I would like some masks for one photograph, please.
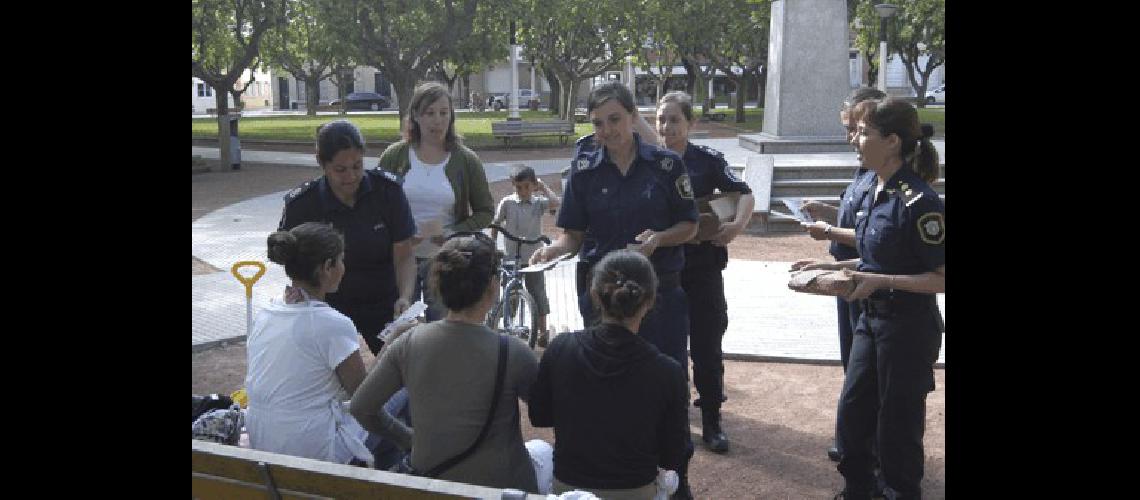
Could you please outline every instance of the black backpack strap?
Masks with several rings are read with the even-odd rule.
[[[505,372],[509,355],[509,340],[507,335],[499,334],[499,349],[497,373],[491,400],[491,407],[486,420],[480,433],[476,439],[465,451],[438,465],[427,472],[422,476],[435,478],[469,456],[478,446],[487,434],[496,411],[502,389]]]

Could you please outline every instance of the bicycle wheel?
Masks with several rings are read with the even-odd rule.
[[[521,286],[511,288],[500,301],[492,312],[490,323],[491,328],[504,331],[508,334],[522,339],[534,350],[537,340],[537,332],[535,328],[537,317],[534,298]]]

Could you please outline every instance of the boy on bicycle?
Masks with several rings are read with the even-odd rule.
[[[541,234],[541,220],[544,213],[548,211],[554,215],[561,201],[536,174],[530,166],[516,165],[512,170],[510,177],[515,193],[505,197],[500,201],[493,223],[501,226],[507,231],[521,238],[530,239],[538,238]],[[549,305],[546,293],[543,273],[526,273],[524,277],[526,288],[535,300],[538,318],[536,326],[538,337],[536,344],[545,348],[549,338],[545,317],[549,314]],[[517,265],[524,268],[530,257],[538,248],[538,244],[520,244],[504,238],[504,253],[507,258],[514,258],[515,254],[521,255]],[[499,232],[492,228],[491,237],[496,240]],[[543,196],[536,196],[536,192],[540,192]]]

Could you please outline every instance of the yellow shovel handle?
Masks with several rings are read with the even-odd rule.
[[[266,273],[266,267],[264,263],[257,261],[238,261],[231,268],[231,272],[239,282],[245,286],[247,298],[252,298],[252,286]],[[250,266],[258,268],[257,272],[250,278],[243,276],[238,272],[239,268]]]

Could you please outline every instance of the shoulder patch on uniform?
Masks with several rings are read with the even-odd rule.
[[[592,145],[594,136],[591,134],[582,137],[577,140],[575,144],[578,146],[587,145]]]
[[[400,178],[395,174],[389,171],[383,169],[378,166],[370,170],[375,176],[380,177],[389,181],[399,184],[401,183]]]
[[[314,187],[319,183],[319,178],[317,178],[306,182],[296,187],[285,195],[284,200],[287,202],[297,198]]]
[[[573,166],[575,171],[583,171],[587,170],[592,169],[595,165],[594,166],[587,155],[581,155],[573,161]]]
[[[688,173],[683,173],[676,179],[675,184],[676,188],[681,198],[689,200],[695,199],[690,179]]]
[[[938,212],[931,212],[920,217],[917,222],[920,237],[925,243],[935,245],[940,244],[944,241],[945,235],[945,227],[943,214]]]
[[[723,158],[724,156],[722,152],[712,148],[705,145],[696,145],[697,149],[711,156],[719,158]]]

